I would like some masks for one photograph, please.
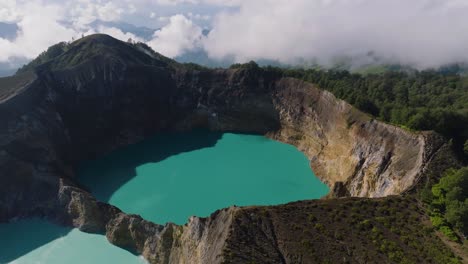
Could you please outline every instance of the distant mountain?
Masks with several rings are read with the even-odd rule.
[[[0,38],[6,39],[9,40],[13,40],[16,36],[18,28],[16,24],[0,22]],[[13,75],[17,68],[17,67],[24,61],[17,59],[12,60],[14,61],[6,62],[0,62],[0,77],[8,76]]]
[[[17,33],[18,27],[17,25],[12,23],[8,23],[0,22],[0,38],[8,39],[11,40],[15,38]]]
[[[221,60],[217,60],[210,58],[206,52],[202,49],[201,48],[196,50],[186,52],[183,54],[174,58],[177,61],[183,63],[194,63],[205,66],[206,67],[215,68],[219,67],[224,68],[228,67],[235,62],[233,58],[226,58]]]
[[[0,77],[4,77],[13,75],[15,73],[16,69],[1,68],[3,67],[0,64]]]
[[[17,71],[20,66],[25,64],[29,62],[30,60],[24,58],[20,58],[14,57],[16,58],[12,58],[9,62],[0,62],[0,77],[10,76],[12,75]]]

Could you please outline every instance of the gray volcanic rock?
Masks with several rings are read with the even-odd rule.
[[[66,215],[72,220],[71,225],[78,228],[82,231],[96,233],[102,233],[105,229],[106,224],[112,214],[103,209],[92,195],[76,187],[70,186],[63,184],[64,179],[60,181],[62,182],[59,192],[59,200],[62,206],[66,207]]]
[[[198,127],[221,131],[256,132],[295,145],[309,157],[315,174],[335,190],[330,196],[379,197],[401,193],[413,187],[422,178],[434,155],[445,143],[438,136],[429,132],[415,134],[393,126],[376,121],[330,94],[302,81],[286,78],[259,68],[220,70],[194,70],[164,58],[143,46],[128,44],[104,35],[93,35],[72,43],[64,53],[41,65],[32,73],[0,80],[0,221],[7,221],[15,217],[44,216],[87,232],[104,233],[113,244],[143,255],[152,263],[220,263],[226,258],[226,241],[232,236],[233,228],[243,230],[251,227],[234,225],[240,211],[244,216],[244,209],[231,208],[218,211],[208,218],[192,218],[186,226],[170,224],[163,226],[147,221],[138,216],[126,214],[113,206],[99,202],[76,181],[74,168],[81,161],[102,155],[119,147],[137,142],[159,131],[189,130]],[[272,260],[284,262],[286,258],[278,248],[279,241],[267,216],[248,220],[249,225],[260,225],[264,233],[261,248],[266,248]]]

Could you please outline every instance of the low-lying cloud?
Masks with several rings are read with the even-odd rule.
[[[200,46],[202,35],[202,29],[186,17],[182,15],[176,15],[169,18],[169,22],[168,25],[155,32],[152,40],[148,42],[148,45],[160,53],[173,58],[178,56],[186,52],[194,49]]]
[[[322,63],[328,63],[338,56],[358,56],[373,52],[388,61],[414,65],[420,68],[437,66],[449,63],[468,60],[468,1],[450,0],[326,0],[265,0],[247,1],[241,3],[238,11],[218,15],[213,24],[213,29],[204,43],[204,47],[210,56],[217,58],[233,56],[239,61],[260,58],[278,60],[282,62],[293,62],[297,59],[317,59]]]
[[[213,59],[233,58],[238,62],[261,59],[274,60],[289,64],[301,61],[317,61],[322,64],[329,64],[341,57],[366,58],[366,54],[373,53],[383,62],[408,64],[420,68],[435,67],[451,63],[468,62],[468,1],[464,0],[258,0],[140,0],[136,1],[120,0],[111,1],[69,0],[64,2],[36,0],[3,0],[0,4],[0,22],[14,23],[19,27],[15,38],[0,38],[0,63],[10,61],[14,58],[21,57],[32,59],[52,44],[96,32],[106,33],[123,40],[130,38],[137,41],[145,41],[142,37],[130,32],[125,33],[115,27],[91,27],[92,21],[125,21],[125,16],[140,13],[148,17],[148,27],[152,28],[154,21],[165,21],[166,25],[156,31],[147,43],[157,51],[169,57],[176,57],[195,50],[203,50]],[[144,9],[148,6],[154,7],[155,3],[176,7],[180,5],[205,6],[226,6],[226,9],[219,9],[214,13],[183,12],[167,16],[157,16],[157,9]],[[206,36],[202,34],[201,20],[210,24],[210,33]]]

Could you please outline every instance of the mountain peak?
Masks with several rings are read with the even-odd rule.
[[[95,43],[107,45],[114,45],[125,44],[125,42],[119,40],[109,35],[100,33],[95,33],[97,34],[93,34],[86,36],[85,36],[71,43],[70,45],[79,45],[83,43]]]
[[[118,62],[127,65],[141,65],[165,67],[169,66],[173,66],[178,63],[154,51],[144,43],[132,43],[119,40],[105,34],[93,34],[74,41],[70,43],[62,42],[49,47],[48,50],[41,54],[34,60],[20,69],[18,73],[29,71],[44,67],[51,70],[60,70],[73,68],[87,62]]]

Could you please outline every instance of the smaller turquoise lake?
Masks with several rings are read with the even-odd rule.
[[[328,193],[329,188],[312,173],[307,157],[293,146],[271,140],[263,136],[226,133],[216,133],[204,131],[197,131],[188,133],[161,134],[137,144],[129,146],[114,152],[102,158],[84,163],[79,170],[79,179],[98,199],[116,206],[128,213],[139,214],[144,218],[160,224],[171,222],[182,224],[186,223],[189,217],[194,215],[204,217],[208,216],[216,210],[234,205],[240,206],[257,205],[277,205],[299,200],[314,199],[320,198]]]
[[[106,263],[119,264],[138,264],[147,263],[143,258],[134,255],[109,243],[105,236],[92,234],[83,233],[76,229],[72,229],[55,225],[44,220],[36,219],[31,219],[5,224],[0,224],[0,264],[8,263],[17,264],[102,264]]]

